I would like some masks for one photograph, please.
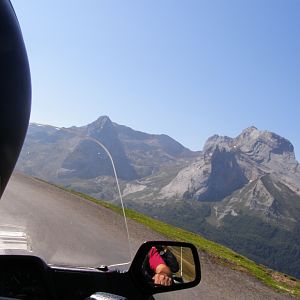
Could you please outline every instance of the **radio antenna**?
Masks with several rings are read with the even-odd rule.
[[[132,260],[132,249],[130,240],[130,236],[129,231],[127,219],[125,209],[121,192],[117,174],[114,162],[112,157],[109,151],[101,142],[94,138],[89,136],[83,136],[84,139],[92,141],[102,147],[107,154],[110,159],[112,165],[115,178],[117,186],[119,196],[121,204],[123,214],[125,225],[127,236],[128,241],[128,245],[130,256],[131,262]]]
[[[90,136],[83,135],[79,135],[79,137],[85,140],[89,140],[94,142],[98,145],[105,151],[109,158],[111,162],[117,186],[119,196],[121,204],[122,212],[123,214],[126,231],[128,243],[128,246],[130,257],[131,262],[133,258],[132,254],[132,250],[128,225],[125,209],[121,192],[117,174],[114,162],[112,157],[108,149],[98,140]],[[69,129],[65,128],[62,129],[65,130],[74,134],[76,134],[75,132]]]

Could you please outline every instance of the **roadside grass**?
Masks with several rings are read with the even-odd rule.
[[[227,266],[232,269],[244,272],[256,278],[265,284],[281,292],[300,298],[300,280],[293,277],[270,269],[262,265],[260,265],[226,247],[206,239],[199,235],[177,227],[172,226],[161,221],[154,219],[131,209],[125,209],[126,216],[131,219],[144,225],[171,240],[183,241],[193,243],[200,251],[204,252],[215,262]],[[122,209],[115,205],[102,200],[97,199],[82,193],[56,185],[52,184],[53,185],[65,191],[66,191],[114,211],[119,214],[123,214]],[[38,180],[48,183],[46,181],[35,178]]]

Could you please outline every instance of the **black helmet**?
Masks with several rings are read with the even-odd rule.
[[[19,24],[12,6],[9,0],[1,0],[0,3],[0,197],[1,197],[9,179],[17,160],[23,144],[29,121],[31,102],[31,89],[29,65],[25,48]]]

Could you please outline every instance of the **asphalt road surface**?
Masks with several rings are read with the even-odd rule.
[[[13,174],[0,203],[0,225],[18,225],[29,235],[33,252],[45,259],[48,263],[78,266],[95,266],[116,264],[126,262],[130,260],[129,248],[123,218],[111,211],[45,183],[19,174]],[[245,274],[227,268],[214,263],[205,255],[201,253],[202,280],[199,286],[192,289],[154,296],[158,299],[279,299],[294,299],[278,293]],[[146,240],[163,240],[164,238],[139,224],[129,220],[129,228],[131,240],[131,248],[133,255],[141,243]]]

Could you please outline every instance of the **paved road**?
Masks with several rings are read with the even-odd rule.
[[[11,179],[0,203],[0,216],[1,224],[10,224],[22,226],[30,237],[33,251],[50,263],[89,266],[94,266],[104,264],[108,265],[128,261],[130,257],[124,227],[124,220],[118,215],[108,210],[42,182],[15,173]],[[198,287],[184,291],[165,294],[156,296],[156,299],[276,299],[292,299],[286,296],[276,293],[255,280],[242,273],[230,270],[225,267],[212,263],[207,256],[202,255],[202,281]],[[132,248],[134,253],[138,247],[144,240],[163,239],[161,236],[132,221],[128,221],[131,235]]]

